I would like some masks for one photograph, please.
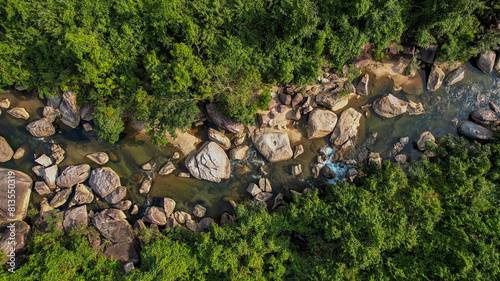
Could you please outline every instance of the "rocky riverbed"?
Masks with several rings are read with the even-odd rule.
[[[362,172],[364,166],[371,161],[380,166],[385,158],[402,164],[422,156],[433,157],[427,148],[446,133],[459,134],[484,142],[492,137],[492,130],[499,122],[497,105],[500,101],[499,79],[494,75],[491,54],[478,57],[478,69],[469,63],[453,67],[436,64],[429,68],[430,72],[422,71],[406,76],[404,72],[409,62],[406,58],[384,63],[370,63],[352,87],[345,78],[326,73],[316,84],[300,87],[272,88],[272,99],[268,109],[258,113],[256,126],[242,126],[218,112],[214,104],[208,104],[188,132],[183,132],[166,147],[157,148],[150,144],[141,122],[129,120],[127,131],[117,144],[112,145],[99,140],[92,124],[92,107],[77,104],[73,91],[62,92],[61,97],[43,101],[27,93],[13,91],[0,95],[0,163],[1,192],[0,197],[0,221],[5,222],[9,217],[7,199],[10,171],[16,179],[16,199],[13,217],[20,221],[24,220],[30,201],[40,214],[36,218],[40,223],[52,216],[62,217],[60,228],[66,231],[78,226],[94,225],[102,236],[91,243],[99,243],[104,238],[114,243],[105,249],[105,254],[125,262],[138,262],[137,247],[132,228],[174,228],[179,225],[196,232],[205,231],[214,220],[229,224],[235,219],[232,215],[235,206],[247,200],[263,201],[271,208],[278,207],[286,194],[307,192],[323,184],[343,180],[352,180]],[[30,226],[22,226],[18,237],[24,237]]]

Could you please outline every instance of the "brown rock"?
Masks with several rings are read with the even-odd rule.
[[[247,157],[247,154],[249,150],[249,146],[245,145],[241,146],[238,146],[234,148],[230,151],[230,160],[242,160]]]
[[[193,215],[200,218],[204,216],[206,212],[206,208],[204,207],[199,204],[197,204],[194,208]]]
[[[171,162],[169,162],[166,164],[159,170],[158,175],[163,176],[171,174],[176,168],[174,164]]]
[[[23,108],[17,107],[15,107],[7,111],[7,113],[13,117],[19,119],[21,119],[28,120],[30,116],[28,112]]]
[[[47,137],[55,134],[56,132],[55,128],[50,121],[46,118],[42,118],[40,119],[32,122],[28,124],[26,128],[30,133],[32,135],[39,138]]]
[[[4,138],[0,136],[0,162],[6,162],[10,160],[14,154],[14,152],[10,146]]]
[[[231,146],[231,142],[228,137],[227,137],[222,133],[212,128],[209,128],[208,132],[208,136],[209,140],[216,142],[218,144],[225,150],[229,149]]]
[[[309,115],[307,131],[307,139],[321,138],[327,135],[332,132],[335,127],[337,123],[337,118],[336,114],[329,110],[315,109]]]

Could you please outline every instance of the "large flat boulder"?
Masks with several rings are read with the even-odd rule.
[[[64,215],[63,226],[67,234],[68,233],[74,228],[77,227],[82,227],[86,228],[88,224],[88,216],[86,204],[81,206],[75,207],[69,209],[64,212]]]
[[[7,111],[8,114],[15,118],[20,119],[28,120],[30,116],[26,109],[18,107],[15,107]]]
[[[65,169],[57,179],[56,181],[56,185],[62,187],[71,187],[75,185],[83,182],[89,177],[90,167],[88,164],[80,164],[82,165],[77,165],[69,166]]]
[[[408,105],[408,102],[402,100],[396,97],[391,94],[387,94],[373,102],[373,107],[374,111],[379,115],[387,118],[391,118],[406,113]]]
[[[470,138],[478,140],[485,140],[485,141],[489,140],[493,137],[493,133],[488,129],[482,126],[470,121],[463,121],[459,126],[458,131],[463,135]]]
[[[352,108],[348,108],[348,109],[342,112],[336,127],[333,132],[330,140],[334,146],[341,146],[350,139],[356,137],[360,123],[360,121],[362,114]]]
[[[13,149],[10,146],[4,138],[0,136],[0,162],[6,162],[8,161],[13,157],[14,153]]]
[[[80,120],[81,116],[80,113],[80,108],[77,104],[77,97],[75,92],[71,91],[64,91],[63,95],[59,109],[61,113],[61,121],[66,125],[74,129],[80,124]]]
[[[216,104],[212,103],[211,103],[206,106],[207,114],[208,119],[213,123],[218,126],[230,132],[235,134],[240,133],[244,130],[244,126],[235,121],[230,119],[221,113],[216,109]]]
[[[255,146],[260,153],[270,162],[276,162],[291,159],[293,155],[293,152],[291,148],[289,138],[287,133],[274,131],[270,131],[268,132],[257,132],[252,136],[252,140]]]
[[[337,115],[330,110],[316,109],[310,113],[308,117],[307,138],[310,139],[321,138],[327,135],[333,131],[337,123]]]
[[[191,153],[186,160],[185,164],[191,174],[196,178],[215,182],[219,182],[223,179],[229,178],[231,173],[230,161],[225,152],[216,142],[208,141],[196,152]]]
[[[52,124],[47,118],[42,118],[40,119],[32,122],[28,124],[26,128],[30,133],[32,135],[39,138],[46,137],[53,135],[56,133],[55,127]]]
[[[118,174],[108,167],[101,167],[93,170],[90,177],[89,184],[93,191],[100,195],[103,199],[110,194],[121,185],[120,180]]]
[[[0,168],[0,222],[5,222],[10,219],[18,220],[22,220],[25,218],[30,198],[33,181],[28,175],[22,172],[10,169]],[[8,190],[15,190],[15,202],[9,201],[8,195],[13,193]]]
[[[131,226],[126,219],[126,215],[122,211],[115,209],[106,209],[95,215],[92,221],[93,224],[100,233],[107,239],[114,243],[131,242],[133,241],[133,234]]]

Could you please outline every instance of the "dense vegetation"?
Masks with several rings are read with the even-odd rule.
[[[369,169],[367,177],[362,178],[355,184],[342,183],[305,194],[301,197],[293,196],[290,202],[270,214],[261,206],[237,206],[237,225],[212,226],[210,232],[198,235],[179,229],[152,239],[143,247],[141,254],[142,266],[128,275],[114,278],[132,280],[331,280],[498,280],[500,273],[500,141],[498,137],[490,145],[482,145],[449,136],[442,139],[435,150],[437,157],[414,162],[403,168],[386,160],[381,170]],[[30,261],[14,275],[3,274],[3,278],[14,280],[39,280],[50,273],[58,272],[57,280],[69,280],[75,276],[88,277],[90,272],[95,280],[107,280],[114,267],[109,261],[101,260],[95,264],[89,264],[89,243],[80,239],[70,243],[35,237],[37,245],[31,248]],[[53,268],[58,262],[66,266],[62,269]]]
[[[492,28],[486,20],[489,16],[500,14],[500,4],[493,0],[320,0],[219,0],[215,1],[195,0],[94,1],[89,0],[0,0],[0,87],[17,84],[36,91],[42,96],[54,95],[70,87],[77,92],[81,101],[101,106],[94,114],[102,137],[115,142],[124,126],[120,119],[124,113],[131,113],[135,118],[148,121],[148,130],[155,144],[166,143],[166,132],[174,134],[176,128],[184,128],[191,124],[201,102],[217,101],[220,109],[236,120],[246,124],[252,123],[254,114],[259,104],[254,94],[267,85],[277,82],[303,84],[316,79],[323,64],[341,70],[342,66],[358,55],[366,43],[374,43],[374,58],[381,59],[389,42],[404,42],[424,47],[436,42],[441,46],[438,56],[442,61],[466,60],[483,50],[496,48],[500,40],[499,31]],[[101,122],[111,116],[112,124]]]

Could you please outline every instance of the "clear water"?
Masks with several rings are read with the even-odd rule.
[[[36,165],[33,154],[40,155],[48,152],[50,140],[60,143],[66,152],[66,158],[59,166],[59,172],[69,165],[87,163],[95,169],[98,165],[84,158],[89,153],[103,151],[115,156],[106,166],[110,167],[120,175],[122,184],[128,188],[127,198],[143,210],[150,205],[161,205],[163,197],[172,197],[177,203],[177,209],[191,212],[196,204],[201,204],[207,207],[207,215],[217,218],[225,211],[234,212],[228,200],[242,201],[251,198],[245,191],[249,183],[258,181],[260,177],[259,168],[265,164],[275,195],[288,189],[301,190],[305,188],[325,184],[324,180],[312,178],[311,169],[316,163],[319,148],[328,144],[328,136],[323,139],[309,140],[303,138],[298,142],[292,143],[292,148],[299,144],[304,145],[304,153],[296,159],[268,164],[252,145],[247,159],[231,162],[232,177],[217,184],[192,178],[179,178],[174,174],[154,177],[153,173],[142,171],[141,165],[153,159],[158,169],[169,160],[175,150],[169,146],[159,148],[152,145],[145,136],[134,134],[129,128],[115,145],[99,140],[95,131],[86,132],[80,127],[74,130],[61,124],[56,135],[43,139],[32,137],[25,128],[28,123],[41,117],[44,103],[35,96],[18,93],[0,93],[0,99],[7,97],[11,100],[12,105],[26,108],[32,117],[27,121],[12,118],[3,111],[0,117],[0,135],[4,137],[14,150],[24,145],[28,147],[27,155],[19,161],[12,160],[0,166],[20,170],[30,175],[36,180],[41,180],[32,173],[31,168]],[[484,74],[467,63],[465,79],[452,86],[444,86],[432,93],[425,91],[425,79],[406,92],[392,93],[401,99],[422,102],[426,110],[425,114],[417,116],[404,115],[389,119],[378,116],[371,108],[360,108],[364,104],[371,103],[381,95],[392,92],[392,80],[387,78],[370,79],[370,96],[353,100],[350,105],[363,114],[357,140],[358,146],[373,133],[378,133],[378,138],[372,149],[384,156],[401,137],[410,136],[410,144],[402,151],[414,159],[420,158],[420,153],[414,149],[412,144],[417,141],[420,133],[429,130],[437,137],[450,133],[457,134],[456,127],[452,125],[451,120],[456,117],[460,121],[467,120],[471,110],[488,107],[489,100],[500,104],[500,79],[493,74],[489,75]],[[147,177],[153,180],[153,186],[149,195],[142,195],[137,192],[143,179]],[[346,167],[342,168],[331,157],[322,165],[328,165],[341,177],[346,171]],[[291,176],[291,166],[302,163],[303,173],[297,176]],[[236,175],[236,169],[243,164],[250,168],[250,172],[243,175]],[[89,206],[97,210],[109,207],[101,200]],[[205,141],[207,133],[205,128],[195,133]],[[41,199],[36,193],[32,193],[32,201],[36,206]],[[298,129],[303,133],[306,117],[298,124]],[[184,172],[182,160],[175,163]],[[365,117],[367,110],[370,117]],[[425,72],[419,74],[424,78]],[[332,148],[330,155],[335,154]]]

